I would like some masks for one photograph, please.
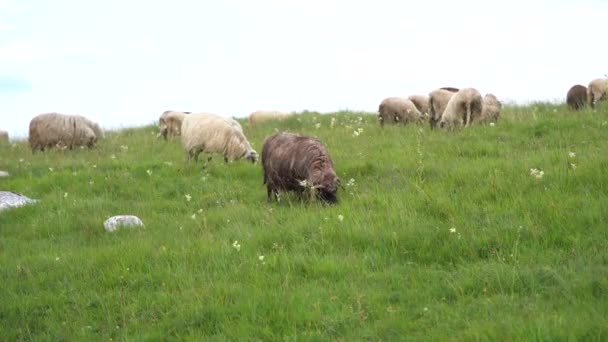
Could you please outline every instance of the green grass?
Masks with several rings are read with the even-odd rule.
[[[226,164],[216,156],[205,172],[199,164],[188,164],[179,139],[166,143],[157,139],[155,126],[110,132],[95,150],[53,151],[32,155],[25,142],[0,147],[0,168],[11,172],[11,177],[0,180],[0,190],[13,190],[41,200],[37,204],[0,213],[0,340],[345,340],[608,340],[608,107],[571,114],[564,106],[541,104],[506,108],[497,126],[479,126],[453,133],[429,130],[428,126],[379,127],[373,115],[347,112],[322,115],[307,112],[283,122],[273,122],[252,128],[243,123],[245,132],[259,153],[264,137],[282,130],[319,136],[328,148],[344,185],[354,178],[354,184],[339,192],[339,205],[331,206],[299,201],[295,196],[284,196],[280,203],[267,204],[261,166],[242,161]],[[102,221],[115,214],[135,214],[145,222],[145,228],[106,233]],[[539,181],[529,174],[532,167],[546,172]],[[352,132],[361,126],[364,132],[355,137]]]

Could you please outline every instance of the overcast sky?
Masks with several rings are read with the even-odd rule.
[[[490,92],[502,99],[524,103],[533,100],[563,100],[569,87],[577,83],[585,84],[608,73],[608,2],[584,0],[434,1],[281,0],[163,1],[123,0],[0,0],[0,127],[15,136],[26,136],[29,122],[36,114],[48,112],[85,115],[108,129],[153,123],[164,110],[206,111],[228,116],[243,117],[258,109],[337,111],[343,109],[375,111],[383,98],[429,92],[441,86],[476,87],[483,94]]]

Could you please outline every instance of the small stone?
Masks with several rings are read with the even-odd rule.
[[[20,194],[12,192],[6,191],[0,191],[0,211],[7,209],[19,207],[31,203],[35,203],[39,200],[32,199]]]
[[[104,223],[104,227],[106,231],[110,232],[114,232],[120,227],[129,228],[133,228],[137,226],[144,226],[143,222],[137,216],[129,215],[117,215],[119,216],[114,216],[107,219]]]

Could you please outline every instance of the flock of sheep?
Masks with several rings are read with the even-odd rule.
[[[273,196],[278,200],[280,191],[294,191],[301,195],[308,194],[329,203],[336,202],[340,181],[329,153],[321,141],[309,136],[287,133],[277,133],[266,138],[262,146],[261,163],[269,202]],[[449,130],[481,123],[495,123],[500,117],[502,105],[493,94],[482,95],[475,88],[462,88],[445,87],[434,90],[427,95],[414,95],[407,97],[390,97],[383,100],[378,108],[378,121],[383,128],[385,124],[429,123],[432,130],[437,127]],[[243,159],[256,163],[259,156],[247,139],[240,124],[236,120],[208,113],[196,113],[172,111],[164,111],[159,119],[159,135],[167,140],[171,137],[180,136],[188,161],[198,161],[201,152],[207,155],[204,167],[210,162],[213,154],[222,154],[225,162]],[[82,116],[49,113],[36,116],[30,121],[28,141],[33,152],[40,151],[55,147],[70,149],[79,146],[94,147],[98,141],[103,138],[103,133],[98,124]],[[607,98],[607,79],[595,79],[586,87],[576,84],[567,93],[567,105],[575,111],[587,105],[594,107],[597,102]],[[277,120],[288,118],[291,114],[274,111],[257,111],[250,114],[248,121],[251,128],[266,120]],[[8,139],[8,134],[0,130],[0,142]]]
[[[566,100],[569,108],[573,110],[578,110],[583,109],[587,104],[592,108],[594,108],[598,101],[602,101],[607,99],[608,80],[600,78],[591,81],[587,87],[579,84],[572,86],[568,91]]]

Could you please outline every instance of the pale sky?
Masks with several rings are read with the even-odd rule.
[[[375,112],[384,97],[425,94],[441,86],[476,87],[482,94],[493,93],[501,99],[520,102],[563,100],[569,87],[578,83],[583,85],[608,73],[608,1],[576,0],[443,1],[353,0],[238,0],[216,1],[178,0],[165,1],[121,0],[0,0],[0,127],[14,136],[26,137],[30,119],[39,113],[52,112],[84,115],[98,122],[106,129],[154,123],[164,110],[204,111],[226,116],[243,117],[258,109],[334,111],[345,109]]]

